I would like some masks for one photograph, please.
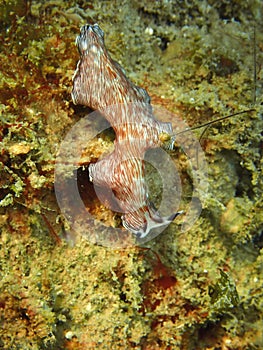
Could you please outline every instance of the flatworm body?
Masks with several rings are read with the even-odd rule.
[[[171,124],[158,121],[154,118],[148,93],[142,88],[138,87],[129,81],[120,65],[111,58],[104,44],[104,34],[99,25],[84,25],[76,40],[76,44],[81,55],[73,79],[72,99],[75,104],[81,104],[102,112],[111,125],[115,132],[116,136],[113,152],[96,163],[89,166],[90,180],[98,187],[111,190],[123,214],[122,221],[125,228],[134,233],[140,238],[144,238],[153,230],[166,227],[179,213],[175,213],[168,217],[162,217],[148,200],[147,191],[144,176],[144,156],[147,149],[160,146],[160,135],[164,133],[171,135],[172,131]]]

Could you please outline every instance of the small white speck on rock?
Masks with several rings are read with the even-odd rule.
[[[151,36],[152,34],[153,36],[153,31],[154,33],[153,28],[149,27],[148,26],[145,30],[145,34],[147,34]]]
[[[75,336],[74,332],[70,331],[67,331],[65,334],[65,338],[68,340],[70,340]]]

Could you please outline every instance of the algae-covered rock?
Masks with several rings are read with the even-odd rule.
[[[0,36],[1,40],[0,65],[0,233],[1,278],[0,287],[0,349],[163,349],[263,349],[262,331],[263,313],[263,252],[262,111],[262,39],[262,5],[260,0],[243,2],[185,1],[131,2],[21,1],[0,1]],[[153,105],[160,105],[168,111],[159,117],[172,124],[176,133],[179,116],[190,126],[196,126],[227,115],[248,111],[220,121],[205,129],[193,130],[204,152],[207,174],[207,185],[194,192],[193,166],[179,141],[179,134],[175,139],[174,149],[168,152],[180,178],[182,190],[179,209],[187,211],[192,196],[203,208],[196,221],[188,225],[188,231],[183,230],[186,213],[182,213],[160,236],[143,246],[134,246],[123,250],[100,246],[76,235],[74,244],[64,239],[71,235],[70,226],[58,207],[54,190],[54,169],[60,144],[69,130],[90,111],[80,106],[74,106],[71,99],[72,79],[78,58],[75,40],[79,27],[87,22],[99,24],[105,32],[105,41],[111,55],[123,66],[131,80],[149,91]],[[88,185],[87,165],[113,148],[114,134],[110,129],[84,144],[81,162],[75,165],[79,188],[85,192],[83,196],[87,211],[106,225],[121,229],[120,216],[99,202]],[[150,169],[149,180],[152,200],[160,204],[162,192],[160,175]],[[85,235],[95,237],[101,233],[94,225]],[[200,148],[196,154],[197,162],[202,160]]]
[[[0,5],[0,23],[2,28],[7,25],[9,25],[16,22],[20,18],[24,16],[28,13],[29,9],[29,1],[25,0],[1,0]]]

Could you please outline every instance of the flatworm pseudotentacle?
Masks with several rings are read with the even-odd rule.
[[[99,25],[83,25],[76,41],[80,57],[73,79],[72,99],[75,104],[81,104],[102,112],[113,128],[116,135],[114,152],[94,164],[90,164],[89,169],[90,178],[95,186],[107,188],[112,190],[123,213],[122,219],[124,227],[141,238],[145,237],[153,230],[163,230],[179,213],[166,217],[162,217],[149,201],[144,176],[144,155],[147,149],[159,147],[161,134],[172,135],[172,129],[171,124],[158,121],[154,118],[149,96],[146,90],[133,84],[125,75],[123,68],[111,58],[104,44],[104,34]],[[112,106],[115,108],[106,108]]]

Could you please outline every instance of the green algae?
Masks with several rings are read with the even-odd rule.
[[[249,1],[242,4],[225,1],[217,3],[211,1],[180,5],[175,2],[127,2],[117,5],[110,2],[89,2],[83,3],[55,1],[42,3],[36,2],[2,1],[0,22],[2,43],[0,95],[1,107],[0,131],[1,143],[0,193],[1,265],[0,305],[1,315],[0,347],[4,349],[121,349],[125,348],[146,349],[187,349],[222,348],[235,349],[262,348],[263,297],[262,212],[262,112],[260,104],[262,100],[262,50],[261,1]],[[189,232],[180,232],[180,218],[162,234],[144,248],[136,247],[121,251],[112,250],[93,245],[80,237],[73,248],[65,242],[57,243],[63,232],[63,220],[57,207],[53,189],[53,174],[55,157],[61,140],[83,112],[73,106],[70,95],[71,81],[78,55],[74,42],[80,26],[88,22],[98,22],[105,32],[106,43],[111,53],[125,68],[132,80],[146,88],[152,97],[153,102],[179,114],[191,125],[197,125],[217,117],[250,108],[256,99],[255,112],[233,117],[211,127],[202,138],[201,143],[207,157],[210,190],[202,195],[203,212]],[[188,203],[186,194],[192,189],[186,158],[179,150],[173,155],[186,183],[182,206]],[[256,31],[257,77],[255,89],[253,78],[253,25]]]
[[[221,270],[220,272],[221,276],[217,283],[214,286],[210,287],[209,294],[211,298],[211,303],[213,304],[213,308],[216,310],[225,311],[238,305],[239,303],[239,299],[234,282],[230,280],[227,274]]]

